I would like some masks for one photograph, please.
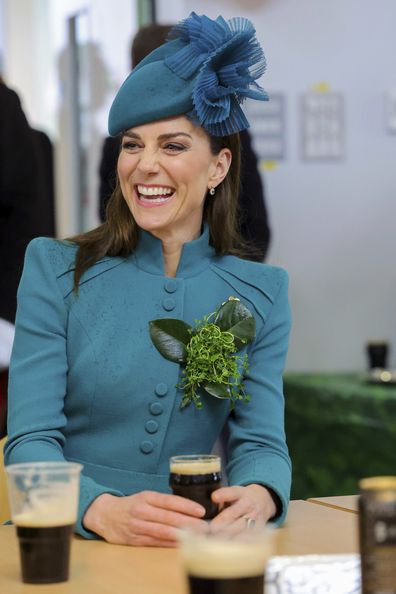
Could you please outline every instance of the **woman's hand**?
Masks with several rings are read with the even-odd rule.
[[[215,527],[234,522],[242,518],[250,518],[254,520],[258,520],[267,521],[276,515],[276,505],[270,491],[264,486],[257,484],[253,484],[246,486],[233,486],[220,488],[213,492],[212,497],[213,501],[219,504],[222,511],[211,521],[211,526]]]
[[[164,494],[152,491],[143,491],[134,495],[119,497],[104,493],[94,500],[84,515],[83,524],[86,529],[94,532],[110,543],[140,546],[151,546],[172,547],[176,546],[178,529],[189,526],[205,531],[208,525],[201,519],[205,514],[205,509],[200,505],[188,499],[170,494]]]

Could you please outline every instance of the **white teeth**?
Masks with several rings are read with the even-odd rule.
[[[141,195],[140,194],[139,199],[142,201],[140,202],[145,202],[150,204],[163,203],[168,201],[169,199],[169,197],[164,197],[152,198],[148,199],[148,198]]]
[[[173,192],[170,188],[160,187],[161,186],[153,187],[148,187],[140,185],[137,186],[138,192],[139,194],[145,196],[167,196],[173,193]]]

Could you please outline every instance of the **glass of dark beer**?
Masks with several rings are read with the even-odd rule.
[[[204,519],[208,520],[214,518],[219,511],[218,504],[214,503],[211,498],[212,493],[221,486],[221,460],[219,456],[213,455],[184,455],[171,457],[170,462],[170,473],[169,484],[174,494],[193,500],[200,504],[205,508],[206,512]]]
[[[69,568],[71,539],[77,516],[79,484],[79,476],[82,468],[80,464],[64,462],[43,462],[37,463],[14,464],[6,467],[8,478],[9,496],[12,520],[16,527],[19,544],[22,579],[24,583],[53,583],[67,581],[69,576]]]
[[[384,340],[370,340],[366,345],[366,353],[367,351],[369,369],[386,369],[388,365],[389,343]]]
[[[264,590],[265,572],[267,562],[272,552],[272,537],[273,529],[258,523],[252,528],[247,528],[243,518],[236,532],[234,526],[226,527],[215,533],[210,532],[210,524],[207,534],[189,529],[180,532],[180,546],[182,562],[188,582],[189,594],[263,594]]]

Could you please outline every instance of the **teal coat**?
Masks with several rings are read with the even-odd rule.
[[[208,243],[207,228],[200,238],[184,245],[176,277],[164,276],[161,242],[149,233],[141,232],[137,250],[128,257],[106,257],[90,268],[82,278],[77,297],[73,292],[73,270],[76,247],[69,243],[43,238],[35,239],[29,244],[19,291],[15,339],[10,370],[8,440],[5,450],[5,464],[30,461],[67,460],[83,463],[77,531],[88,538],[96,537],[83,528],[81,520],[88,506],[99,495],[105,492],[123,496],[147,489],[168,492],[169,459],[171,455],[210,452],[224,424],[229,423],[229,462],[226,469],[230,485],[258,483],[268,486],[277,493],[282,504],[281,523],[286,513],[290,488],[290,462],[284,434],[284,402],[282,390],[282,374],[286,354],[290,322],[286,273],[278,268],[229,256],[217,257]],[[192,405],[180,410],[181,392],[176,386],[180,379],[180,366],[163,358],[151,342],[147,322],[160,317],[180,318],[190,324],[213,311],[230,296],[237,296],[249,309],[256,319],[256,338],[247,348],[250,364],[245,386],[252,399],[248,404],[237,402],[235,412],[230,417],[228,402],[203,395],[204,407],[199,410]]]

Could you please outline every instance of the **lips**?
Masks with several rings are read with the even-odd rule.
[[[142,206],[149,207],[161,206],[170,202],[174,195],[175,189],[169,186],[159,185],[154,185],[136,184],[135,189],[138,203]]]

